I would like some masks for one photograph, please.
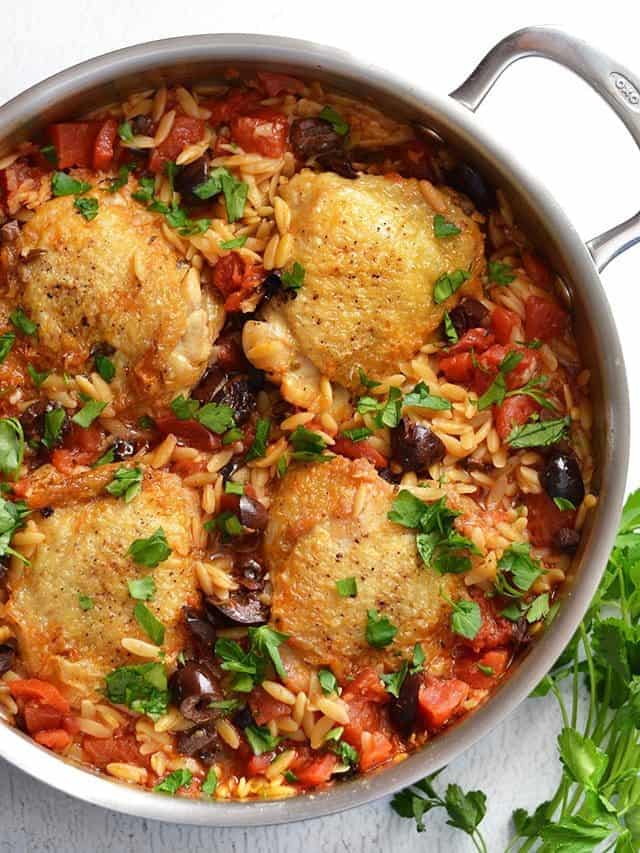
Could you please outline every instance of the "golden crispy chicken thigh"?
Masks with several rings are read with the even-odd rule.
[[[212,353],[212,345],[225,317],[219,297],[201,291],[197,275],[189,275],[189,266],[164,239],[155,217],[149,214],[127,195],[100,193],[98,215],[88,222],[73,207],[73,197],[56,198],[42,205],[23,229],[17,301],[33,321],[39,324],[38,342],[57,371],[78,372],[93,369],[89,356],[93,346],[105,343],[116,349],[113,359],[119,370],[112,387],[121,404],[136,396],[136,404],[165,403],[197,383]]]
[[[350,181],[332,173],[302,172],[292,178],[281,193],[291,209],[292,258],[305,268],[304,282],[294,299],[268,305],[262,320],[246,323],[243,341],[249,359],[282,386],[283,395],[294,404],[315,409],[318,381],[321,373],[350,389],[358,386],[358,368],[377,378],[396,372],[401,362],[414,356],[461,294],[478,291],[482,262],[483,241],[477,225],[445,194],[444,218],[461,229],[458,235],[440,238],[434,236],[434,209],[423,197],[417,180],[366,175]],[[441,275],[458,270],[468,271],[471,277],[454,296],[437,305],[433,298],[434,284]]]
[[[380,478],[368,462],[337,457],[330,462],[296,467],[285,476],[272,503],[265,539],[265,554],[273,586],[272,621],[276,629],[292,635],[291,642],[311,665],[330,665],[337,674],[344,676],[369,664],[395,669],[402,657],[410,659],[415,643],[421,642],[429,661],[440,651],[440,639],[447,626],[450,608],[439,594],[441,589],[454,599],[464,595],[464,584],[457,575],[441,575],[424,566],[417,555],[414,532],[391,522],[387,517],[395,492],[392,486]],[[376,610],[399,629],[394,641],[384,649],[371,648],[365,638],[368,610]],[[336,580],[355,576],[358,596],[342,598],[336,590]],[[365,489],[364,508],[354,516],[354,502],[359,488]]]
[[[126,636],[150,642],[133,615],[136,602],[130,597],[127,580],[153,575],[157,592],[146,604],[167,630],[162,648],[170,661],[185,643],[180,614],[185,603],[197,604],[198,596],[194,565],[191,520],[199,511],[197,494],[184,486],[175,474],[147,470],[141,493],[129,503],[103,493],[87,501],[70,500],[67,505],[57,507],[50,517],[38,520],[38,528],[46,537],[27,566],[12,569],[9,578],[10,597],[5,612],[18,637],[23,661],[29,675],[54,681],[60,685],[72,703],[96,694],[104,685],[104,676],[117,666],[141,662],[124,650],[120,641]],[[148,537],[161,526],[173,554],[154,569],[138,565],[126,553],[133,540]],[[90,610],[82,610],[78,598],[87,595],[94,603]],[[78,492],[78,484],[69,483],[71,493]]]

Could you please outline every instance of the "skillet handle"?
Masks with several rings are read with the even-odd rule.
[[[466,80],[450,95],[473,112],[477,109],[504,71],[515,61],[531,56],[549,59],[571,70],[596,91],[616,113],[640,148],[640,78],[604,54],[583,41],[557,29],[542,27],[532,27],[519,30],[509,35],[492,48]],[[640,211],[629,219],[587,242],[587,246],[599,271],[603,270],[612,259],[640,241]]]

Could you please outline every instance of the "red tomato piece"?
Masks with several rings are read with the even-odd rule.
[[[473,350],[477,353],[482,353],[492,346],[496,342],[493,334],[486,329],[478,327],[470,329],[466,331],[457,343],[447,349],[447,355],[452,356],[459,353],[468,352]]]
[[[270,696],[262,687],[258,686],[252,690],[248,698],[248,703],[255,720],[258,725],[262,726],[278,718],[289,714],[291,710],[290,706]]]
[[[388,463],[388,459],[366,441],[355,442],[344,436],[336,437],[335,443],[330,448],[331,451],[344,456],[350,459],[358,459],[362,458],[367,459],[378,469],[385,468]]]
[[[96,122],[70,122],[54,124],[49,129],[49,135],[56,151],[58,169],[66,169],[72,167],[90,168],[93,166],[94,146],[100,123]]]
[[[45,705],[35,700],[28,700],[25,704],[23,710],[23,714],[26,729],[32,735],[39,731],[61,728],[63,721],[63,714],[57,709],[49,705]]]
[[[257,107],[260,100],[260,96],[257,92],[244,90],[245,91],[237,91],[225,98],[211,101],[201,104],[212,112],[209,120],[212,125],[225,124],[229,122],[236,116],[250,111]]]
[[[203,137],[205,126],[205,121],[188,116],[180,115],[175,118],[171,131],[168,136],[157,148],[153,149],[149,162],[149,169],[156,173],[162,172],[167,162],[174,161],[186,146],[199,141]]]
[[[174,416],[165,416],[156,420],[156,428],[164,435],[174,434],[179,442],[203,451],[212,451],[218,449],[221,445],[220,438],[194,419],[188,419],[182,420]]]
[[[461,644],[468,646],[477,654],[500,647],[508,646],[513,640],[516,625],[498,614],[493,599],[488,599],[481,591],[472,591],[471,596],[478,605],[481,611],[482,623],[479,631],[472,640],[460,638]]]
[[[96,136],[93,153],[93,168],[98,171],[107,169],[111,164],[114,158],[118,124],[115,119],[107,119],[100,128]]]
[[[98,768],[102,768],[111,763],[129,763],[142,766],[145,762],[144,757],[140,754],[134,734],[116,734],[111,738],[97,738],[87,735],[82,738],[82,745],[85,756],[90,763]]]
[[[281,157],[285,150],[288,130],[288,120],[285,115],[270,108],[264,107],[251,113],[238,116],[234,118],[231,124],[231,136],[246,152],[260,154],[265,157],[275,158]]]
[[[545,341],[564,334],[568,325],[569,315],[558,304],[550,299],[541,298],[537,296],[530,296],[527,300],[525,306],[525,335],[527,340],[539,339]]]
[[[387,704],[390,700],[390,695],[386,690],[374,668],[368,667],[359,672],[355,679],[345,686],[342,698],[347,702],[357,698],[366,700],[378,704]]]
[[[275,97],[283,92],[298,94],[304,94],[306,86],[301,80],[288,75],[270,72],[265,72],[259,71],[256,75],[263,87],[268,97]]]
[[[444,375],[447,380],[456,383],[468,384],[474,379],[475,371],[473,355],[469,352],[464,352],[452,356],[448,356],[440,358],[439,363],[440,370]]]
[[[304,787],[314,787],[323,783],[329,781],[337,763],[337,757],[331,753],[327,753],[316,756],[303,758],[292,763],[291,769],[295,774],[298,780],[298,784]]]
[[[225,309],[229,311],[235,311],[239,310],[241,302],[264,280],[265,272],[262,266],[249,263],[238,253],[233,251],[218,260],[213,270],[213,281],[218,290],[226,297]]]
[[[440,728],[451,718],[469,693],[469,685],[457,679],[445,679],[427,675],[424,682],[420,687],[418,697],[418,704],[420,716],[427,727],[433,730]]]
[[[344,739],[349,743],[359,749],[363,732],[378,732],[383,728],[385,723],[382,713],[382,706],[387,704],[390,700],[390,695],[384,688],[377,673],[371,668],[366,668],[360,672],[354,680],[345,687],[342,697],[349,707],[349,722],[344,728]]]
[[[40,744],[56,752],[62,752],[72,743],[72,736],[65,729],[53,729],[51,730],[45,730],[37,732],[34,736],[34,740]]]
[[[266,769],[268,768],[275,756],[275,752],[268,752],[261,755],[252,755],[247,764],[247,776],[263,775]]]
[[[9,688],[12,695],[15,699],[33,700],[49,706],[63,714],[69,713],[70,707],[68,702],[57,688],[51,683],[34,678],[16,680],[9,682]]]
[[[57,448],[52,454],[52,464],[62,473],[71,474],[77,465],[90,465],[99,457],[102,440],[102,433],[99,428],[93,425],[85,429],[73,423],[65,439],[63,448]]]
[[[363,773],[387,761],[393,756],[394,750],[392,741],[384,734],[380,732],[372,732],[363,734],[360,744],[360,753],[359,768]]]
[[[524,496],[524,502],[528,509],[528,529],[530,541],[534,546],[547,547],[551,545],[555,536],[561,528],[573,528],[575,524],[576,512],[571,510],[560,510],[554,502],[544,491],[538,494],[528,494]]]
[[[455,676],[476,689],[489,689],[494,686],[499,677],[505,672],[511,653],[505,649],[497,649],[487,652],[480,657],[466,655],[458,658],[455,663]]]
[[[515,352],[520,353],[520,360],[516,366],[505,374],[506,387],[510,390],[519,388],[531,379],[537,368],[537,357],[534,351],[525,348],[512,346],[508,347],[499,344],[495,344],[477,358],[477,368],[474,380],[474,389],[481,393],[489,386],[499,371],[500,367],[504,360],[510,353]]]
[[[497,432],[502,440],[506,440],[514,428],[522,425],[527,422],[532,415],[540,410],[540,406],[530,397],[526,395],[517,395],[506,399],[503,403],[494,407],[494,417]]]
[[[527,274],[534,284],[542,288],[550,288],[553,282],[553,276],[548,267],[536,253],[526,250],[521,253],[523,265]]]
[[[503,345],[511,344],[511,337],[513,329],[517,326],[519,319],[516,314],[501,306],[497,306],[493,311],[491,315],[491,327],[495,336],[497,343]]]

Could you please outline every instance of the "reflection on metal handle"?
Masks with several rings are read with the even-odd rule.
[[[580,40],[561,31],[544,27],[533,27],[520,30],[504,38],[486,55],[464,83],[451,93],[452,97],[474,112],[509,65],[524,57],[535,56],[549,59],[573,71],[602,97],[617,114],[640,147],[640,79],[611,58]],[[586,243],[598,269],[602,271],[611,260],[640,240],[640,213]]]

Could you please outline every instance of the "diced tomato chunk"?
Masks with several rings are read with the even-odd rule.
[[[506,649],[496,649],[487,652],[480,657],[468,655],[464,655],[456,659],[455,666],[456,677],[465,682],[475,689],[489,689],[494,686],[497,680],[505,672],[511,653]]]
[[[263,156],[273,158],[281,157],[285,150],[288,130],[288,120],[285,115],[265,106],[248,114],[241,115],[234,118],[231,124],[231,136],[247,153],[257,153]]]
[[[519,319],[515,313],[501,306],[496,306],[491,315],[491,327],[495,336],[497,343],[503,345],[511,344],[511,336],[514,328],[518,325]]]
[[[388,459],[384,456],[367,441],[362,441],[356,442],[344,436],[339,436],[331,447],[331,451],[344,456],[350,459],[358,459],[362,458],[367,459],[378,469],[385,468],[388,463]]]
[[[528,510],[528,520],[527,527],[530,541],[534,546],[547,547],[551,545],[556,534],[563,528],[573,528],[575,524],[576,512],[571,510],[561,510],[545,492],[537,494],[528,494],[524,496],[524,502]]]
[[[482,353],[495,343],[494,335],[486,329],[478,327],[470,329],[464,333],[458,342],[452,346],[448,348],[447,353],[449,356],[473,350],[477,353]]]
[[[142,765],[146,762],[141,755],[134,734],[117,734],[110,738],[98,738],[86,735],[82,740],[82,746],[87,760],[96,767],[102,768],[111,763],[128,763]]]
[[[469,685],[457,679],[445,679],[432,676],[427,676],[419,689],[418,698],[419,713],[423,721],[428,728],[434,730],[443,726],[454,714],[469,693]]]
[[[34,700],[48,706],[63,714],[69,713],[70,707],[68,702],[57,688],[51,683],[35,678],[28,679],[20,679],[9,682],[9,689],[14,699]]]
[[[0,170],[0,209],[3,205],[8,214],[15,213],[20,206],[19,193],[24,186],[35,187],[46,170],[39,165],[31,166],[26,161],[19,159],[5,169]],[[4,277],[4,273],[2,261],[0,259],[0,280]]]
[[[513,390],[525,384],[531,379],[537,368],[538,361],[534,351],[521,347],[496,344],[477,358],[477,368],[475,374],[473,386],[478,393],[483,393],[495,379],[504,360],[510,353],[517,352],[520,357],[518,364],[510,370],[505,373],[505,382],[508,390]]]
[[[98,171],[107,169],[111,165],[114,158],[118,124],[115,119],[107,119],[102,125],[98,131],[95,141],[93,153],[93,168]]]
[[[474,358],[471,352],[463,352],[456,355],[439,358],[439,369],[450,382],[466,384],[471,382],[475,376]]]
[[[249,112],[258,106],[260,99],[259,93],[252,91],[236,91],[227,97],[205,102],[201,105],[212,112],[209,120],[212,125],[224,124],[228,123],[236,116],[244,113]]]
[[[480,608],[482,620],[480,629],[473,639],[459,638],[461,643],[469,647],[477,654],[500,647],[508,646],[513,641],[515,629],[514,623],[498,614],[493,600],[486,597],[482,591],[471,591],[471,596]]]
[[[100,126],[100,122],[68,122],[51,125],[49,129],[49,135],[56,151],[58,169],[66,169],[72,167],[91,168],[93,164],[94,146]]]
[[[344,701],[348,702],[355,698],[364,699],[379,704],[387,704],[390,700],[390,695],[386,690],[377,673],[373,668],[368,667],[359,672],[355,679],[346,685],[343,692],[342,697]]]
[[[275,757],[275,752],[268,752],[261,755],[252,755],[247,764],[247,776],[262,775],[269,766]]]
[[[494,418],[496,430],[503,441],[507,439],[515,427],[525,424],[534,413],[539,412],[540,408],[539,404],[529,396],[519,394],[512,397],[508,397],[502,404],[494,407]]]
[[[360,753],[359,768],[363,773],[387,761],[393,756],[394,748],[392,741],[384,734],[380,732],[367,732],[361,737],[359,755]]]
[[[39,731],[43,730],[61,728],[63,720],[63,714],[57,709],[49,705],[42,704],[35,700],[28,700],[25,704],[23,710],[23,715],[27,731],[32,735]]]
[[[72,742],[72,737],[65,729],[53,729],[51,730],[44,730],[37,732],[34,736],[34,740],[43,746],[55,751],[60,752],[64,751]]]
[[[291,707],[269,695],[260,685],[252,690],[248,698],[248,703],[254,718],[258,725],[264,725],[278,718],[290,714]]]
[[[175,119],[171,130],[166,139],[157,147],[153,150],[149,162],[149,169],[156,173],[162,172],[167,162],[174,161],[186,146],[199,141],[204,135],[205,124],[202,120],[179,114]]]
[[[553,275],[548,267],[536,253],[526,250],[521,253],[523,265],[527,274],[534,284],[542,288],[550,288],[553,281]]]
[[[85,429],[76,424],[72,424],[71,428],[65,437],[63,447],[55,449],[52,454],[52,463],[61,473],[68,474],[73,473],[75,466],[92,464],[99,457],[102,440],[102,433],[97,426],[92,425]]]
[[[554,301],[536,296],[530,296],[527,300],[525,306],[525,335],[527,340],[539,339],[546,341],[563,334],[567,330],[569,315]]]
[[[372,668],[366,668],[360,672],[354,680],[345,686],[342,697],[349,707],[349,721],[344,728],[344,739],[359,750],[363,731],[372,732],[380,731],[384,725],[382,709],[390,700],[390,695],[385,689],[376,671]]]
[[[305,90],[305,84],[300,80],[294,77],[288,75],[271,72],[258,71],[256,75],[263,87],[268,97],[275,97],[284,92],[296,94],[304,94]]]
[[[220,258],[215,265],[213,273],[213,282],[222,295],[226,297],[225,306],[226,311],[236,311],[240,309],[241,302],[249,296],[252,291],[261,284],[265,277],[265,271],[261,265],[252,264],[237,252],[231,251],[230,253]]]
[[[304,787],[314,787],[323,783],[329,781],[337,763],[337,757],[331,753],[326,753],[321,755],[304,758],[298,762],[297,760],[292,763],[291,768],[298,780],[298,784]]]
[[[185,444],[199,450],[210,451],[218,449],[221,445],[221,440],[219,436],[213,433],[193,418],[182,420],[174,416],[166,416],[156,419],[156,428],[164,435],[174,434],[181,444]]]

